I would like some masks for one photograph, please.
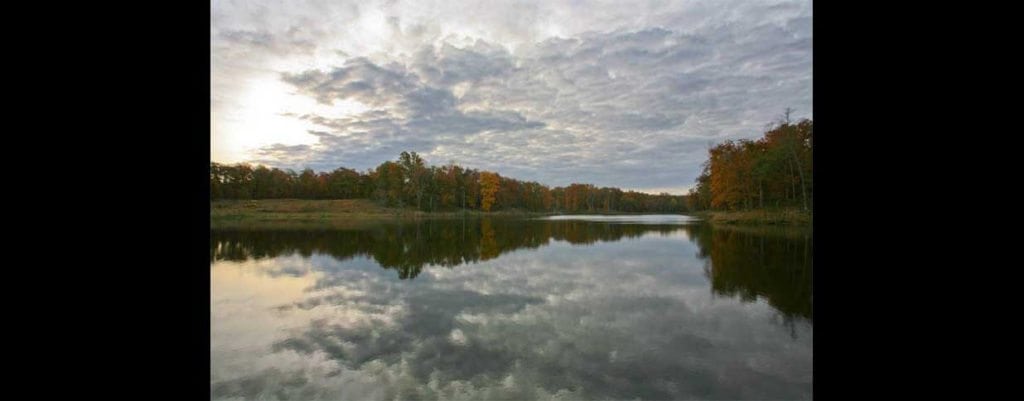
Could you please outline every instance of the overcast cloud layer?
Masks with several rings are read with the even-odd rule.
[[[694,183],[709,144],[731,139],[760,137],[764,127],[791,106],[797,118],[812,117],[811,1],[452,1],[320,1],[288,2],[215,0],[211,6],[212,160],[220,162],[256,162],[284,168],[330,170],[342,166],[364,170],[396,157],[402,150],[419,151],[431,164],[455,163],[554,186],[582,182],[632,189],[681,193]]]

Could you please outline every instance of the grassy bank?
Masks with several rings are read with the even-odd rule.
[[[290,227],[301,228],[319,227],[332,228],[356,228],[381,223],[465,217],[537,217],[563,213],[542,213],[519,211],[498,211],[485,213],[478,211],[425,212],[409,209],[383,207],[367,199],[323,200],[281,199],[259,200],[221,200],[211,202],[210,216],[211,228],[286,228]],[[695,216],[714,224],[727,225],[755,225],[810,226],[812,222],[812,213],[788,209],[783,210],[733,211],[710,211],[691,213]],[[626,214],[622,213],[595,213],[600,214]]]
[[[714,224],[731,225],[775,225],[808,226],[812,225],[813,219],[813,213],[792,209],[786,209],[782,210],[762,210],[740,211],[708,211],[692,213],[692,214]]]
[[[425,212],[408,209],[383,207],[367,199],[321,200],[285,199],[266,199],[264,200],[223,200],[211,202],[210,216],[211,228],[239,228],[248,227],[299,228],[316,227],[339,228],[358,227],[386,222],[397,222],[460,217],[464,216],[473,217],[485,216],[498,217],[533,217],[551,214],[513,211],[500,211],[485,213],[477,211]]]

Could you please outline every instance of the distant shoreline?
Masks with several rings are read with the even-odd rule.
[[[503,210],[488,212],[466,210],[462,211],[427,212],[410,209],[383,207],[367,199],[313,200],[295,199],[264,199],[262,200],[223,200],[211,201],[210,216],[211,229],[256,227],[264,228],[354,228],[377,224],[466,217],[475,218],[487,217],[494,218],[523,218],[562,215],[636,215],[653,213],[602,212],[582,212],[576,213],[554,212],[532,212],[516,210]]]
[[[813,213],[809,211],[805,212],[797,209],[783,209],[779,210],[760,210],[738,211],[707,211],[693,212],[692,215],[713,224],[724,225],[774,225],[797,226],[811,226],[813,223]]]
[[[511,210],[502,210],[490,212],[470,211],[427,212],[410,209],[384,207],[366,199],[320,200],[286,199],[265,199],[261,200],[223,200],[211,201],[210,216],[210,229],[242,228],[358,228],[383,223],[397,223],[435,219],[468,218],[526,218],[565,215],[637,215],[658,213],[594,212],[567,213],[563,212],[534,212]],[[812,222],[812,213],[789,209],[766,211],[704,211],[685,214],[716,225],[767,225],[810,226]]]

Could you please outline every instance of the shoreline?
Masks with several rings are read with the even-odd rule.
[[[563,212],[533,212],[518,210],[506,210],[483,212],[474,210],[426,212],[416,210],[381,206],[367,199],[316,200],[294,199],[265,199],[261,200],[226,200],[210,201],[210,229],[263,228],[357,228],[388,223],[400,223],[439,219],[468,218],[530,218],[561,215],[636,215],[660,213],[600,212],[567,213]],[[812,226],[812,213],[788,209],[779,210],[727,211],[705,211],[680,214],[691,216],[713,225],[788,226]]]
[[[707,211],[693,212],[692,215],[713,224],[724,225],[766,225],[789,226],[807,226],[809,227],[813,225],[813,212],[807,212],[791,209],[784,209],[780,210],[760,210],[738,211]]]
[[[426,212],[416,210],[381,206],[367,199],[316,200],[296,199],[264,199],[260,200],[219,200],[210,202],[210,229],[261,228],[355,228],[384,223],[400,223],[439,219],[468,218],[529,218],[562,215],[635,215],[652,213],[602,212],[570,213],[558,212],[533,212],[518,210],[503,210],[488,212],[469,210]]]
[[[408,209],[382,207],[364,199],[328,200],[276,199],[268,200],[224,200],[211,202],[210,215],[210,229],[239,228],[353,228],[385,223],[398,223],[437,219],[447,219],[465,217],[537,217],[549,214],[506,211],[485,213],[477,211],[426,212]]]

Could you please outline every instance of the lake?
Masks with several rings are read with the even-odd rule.
[[[559,400],[811,399],[813,370],[812,265],[813,243],[810,229],[757,227],[726,228],[676,216],[564,216],[536,219],[457,219],[388,224],[349,230],[211,230],[211,399],[324,400]]]

